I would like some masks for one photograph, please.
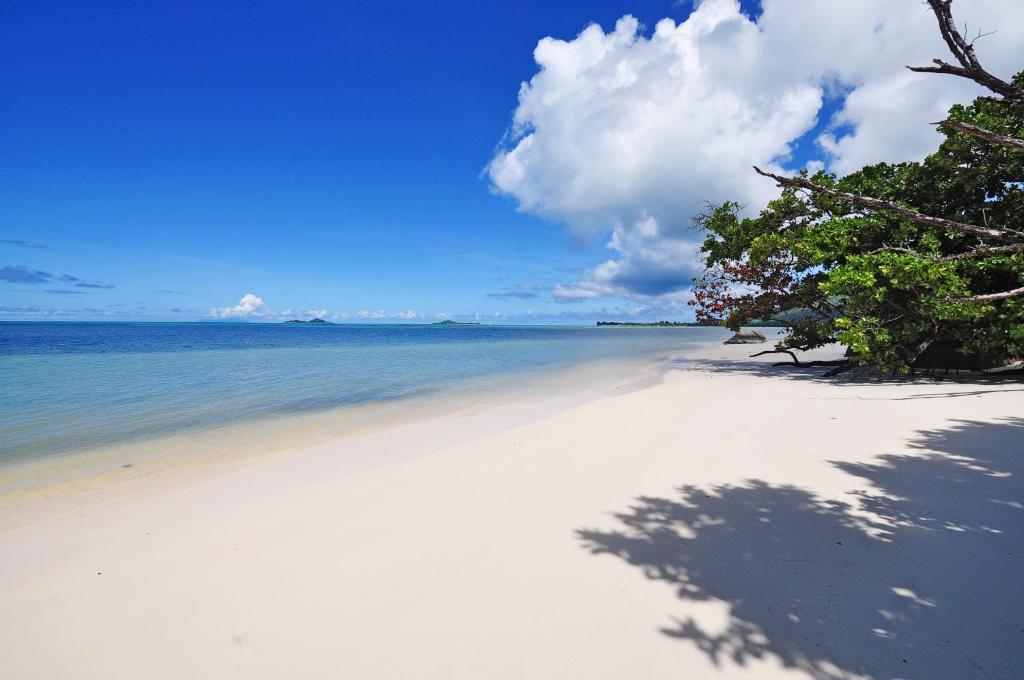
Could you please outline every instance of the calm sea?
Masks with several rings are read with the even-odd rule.
[[[595,360],[663,355],[727,337],[725,330],[706,328],[650,328],[333,325],[326,326],[231,323],[32,323],[0,323],[0,465],[117,443],[241,422],[271,415],[286,415],[397,399],[442,390],[471,380],[524,371],[571,366]]]

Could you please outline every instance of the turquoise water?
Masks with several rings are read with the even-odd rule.
[[[294,414],[390,400],[442,390],[475,379],[539,369],[565,367],[595,360],[663,355],[728,336],[724,330],[712,328],[649,328],[331,325],[325,326],[229,323],[0,323],[0,464],[73,452],[77,450],[224,425],[267,416]]]

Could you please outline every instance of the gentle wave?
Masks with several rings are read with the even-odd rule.
[[[79,450],[248,421],[267,416],[295,414],[380,402],[443,390],[479,378],[608,359],[653,356],[720,339],[727,333],[715,328],[597,328],[593,327],[393,326],[176,323],[149,324],[0,323],[0,464],[69,453]]]

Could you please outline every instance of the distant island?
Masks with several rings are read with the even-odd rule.
[[[476,326],[481,325],[477,322],[460,322],[449,319],[441,320],[430,325],[449,326]]]
[[[630,322],[598,321],[596,326],[635,327],[720,327],[724,324],[718,320],[707,322],[683,322],[662,320],[655,322]],[[762,321],[754,320],[743,324],[744,327],[783,327],[785,324],[775,321]]]
[[[325,320],[321,318],[313,318],[315,319],[307,320],[293,319],[285,321],[284,323],[291,324],[321,324],[332,325]]]

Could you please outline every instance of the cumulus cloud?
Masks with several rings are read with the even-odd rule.
[[[217,318],[239,318],[260,317],[267,316],[270,312],[270,310],[261,298],[253,294],[249,293],[242,297],[237,305],[226,307],[209,309],[209,316]]]
[[[703,0],[685,21],[661,20],[652,31],[644,31],[633,17],[622,17],[610,32],[592,24],[571,41],[544,37],[533,52],[539,71],[521,87],[511,129],[487,169],[494,190],[513,197],[521,210],[564,224],[578,237],[589,240],[606,237],[613,257],[552,290],[556,300],[578,300],[612,295],[641,298],[684,296],[697,267],[691,220],[706,201],[737,200],[756,211],[777,192],[773,183],[752,173],[751,165],[789,171],[794,144],[822,121],[829,125],[818,141],[819,156],[809,164],[844,173],[871,162],[917,159],[935,147],[939,135],[928,123],[940,119],[949,106],[979,93],[975,85],[950,77],[911,73],[902,67],[947,55],[932,16],[923,2],[878,0],[838,3],[833,0],[762,0],[762,13],[756,22],[743,14],[737,0]],[[987,67],[1004,76],[1021,67],[1019,45],[1024,44],[1024,4],[1016,0],[959,0],[954,7],[959,21],[975,28],[1000,30],[977,44]],[[827,97],[845,93],[842,107],[831,122],[817,120]]]

